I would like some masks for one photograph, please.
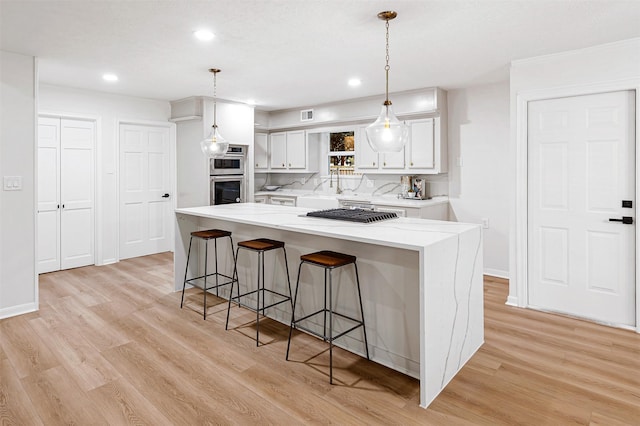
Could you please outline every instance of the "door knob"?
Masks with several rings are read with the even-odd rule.
[[[633,222],[634,222],[632,217],[624,216],[621,218],[610,218],[609,221],[612,222],[621,222],[624,224],[633,224]]]
[[[169,198],[170,196],[170,194],[166,193],[163,195],[162,194],[162,198]]]

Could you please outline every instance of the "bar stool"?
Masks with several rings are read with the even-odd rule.
[[[308,332],[329,342],[330,346],[330,384],[333,384],[332,361],[332,357],[333,341],[338,338],[354,330],[359,327],[363,327],[366,356],[369,360],[369,355],[364,316],[356,258],[356,256],[325,250],[304,255],[300,257],[301,261],[299,266],[296,287],[293,304],[292,316],[287,348],[286,358],[288,361],[292,333],[294,328],[298,328]],[[324,268],[324,308],[298,319],[295,319],[295,308],[297,301],[300,278],[301,266],[306,263]],[[333,269],[345,266],[350,264],[354,265],[361,316],[361,320],[356,319],[340,313],[333,310],[332,293],[332,277],[331,273]],[[324,315],[323,322],[323,335],[304,326],[300,326],[298,323],[322,313]],[[334,336],[333,333],[333,319],[334,315],[351,321],[355,324],[350,328]],[[329,306],[327,309],[327,275],[328,277],[328,294]],[[329,329],[327,335],[327,313],[329,317]]]
[[[291,303],[291,290],[286,251],[284,242],[280,241],[263,238],[257,239],[238,242],[235,257],[234,275],[235,280],[238,284],[238,295],[233,297],[233,282],[232,285],[229,300],[225,330],[228,330],[229,316],[232,301],[238,304],[239,307],[244,307],[252,311],[256,312],[256,346],[259,346],[259,328],[260,310],[265,316],[265,310],[272,307],[288,301]],[[264,252],[281,248],[284,254],[285,266],[289,295],[282,294],[274,290],[265,288],[264,269]],[[237,262],[240,248],[258,253],[258,266],[257,289],[240,294],[239,282],[237,278]],[[257,298],[255,307],[241,303],[241,298],[254,294]],[[281,299],[266,306],[265,305],[265,291]],[[261,298],[262,294],[262,306],[260,302]]]
[[[182,293],[181,308],[183,307],[185,290],[187,284],[203,289],[204,296],[203,319],[206,320],[206,313],[207,309],[206,300],[208,290],[215,288],[217,297],[219,295],[218,290],[219,287],[230,284],[237,280],[224,274],[218,272],[217,239],[220,238],[228,237],[230,241],[232,255],[234,256],[234,266],[235,264],[235,256],[233,250],[233,242],[230,231],[215,229],[205,230],[191,232],[187,259]],[[205,244],[204,275],[195,278],[187,279],[192,242],[194,238],[204,240]],[[215,272],[208,275],[208,242],[214,239],[215,261]],[[215,276],[215,285],[208,286],[206,278]],[[220,277],[226,278],[231,281],[220,283]],[[203,279],[205,283],[201,284],[196,281]]]

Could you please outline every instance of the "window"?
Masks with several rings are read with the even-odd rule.
[[[337,132],[329,134],[329,154],[328,158],[329,166],[329,171],[336,171],[340,174],[344,175],[353,174],[355,162],[355,150],[354,146],[355,138],[354,131],[348,132]]]

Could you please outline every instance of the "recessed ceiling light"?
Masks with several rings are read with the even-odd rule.
[[[362,84],[361,80],[359,78],[350,78],[348,82],[349,86],[356,87]]]
[[[110,73],[106,73],[102,75],[103,80],[110,82],[114,82],[118,81],[118,76],[114,74]]]
[[[202,29],[204,30],[199,30],[194,32],[194,36],[198,39],[202,41],[209,41],[213,39],[214,35],[211,31]]]
[[[253,99],[248,99],[246,103],[249,105],[255,105],[256,103],[257,102]]]

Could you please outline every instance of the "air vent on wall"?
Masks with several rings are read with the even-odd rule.
[[[301,113],[300,120],[304,122],[305,121],[312,121],[313,119],[313,109],[309,109],[307,110],[302,110]]]

